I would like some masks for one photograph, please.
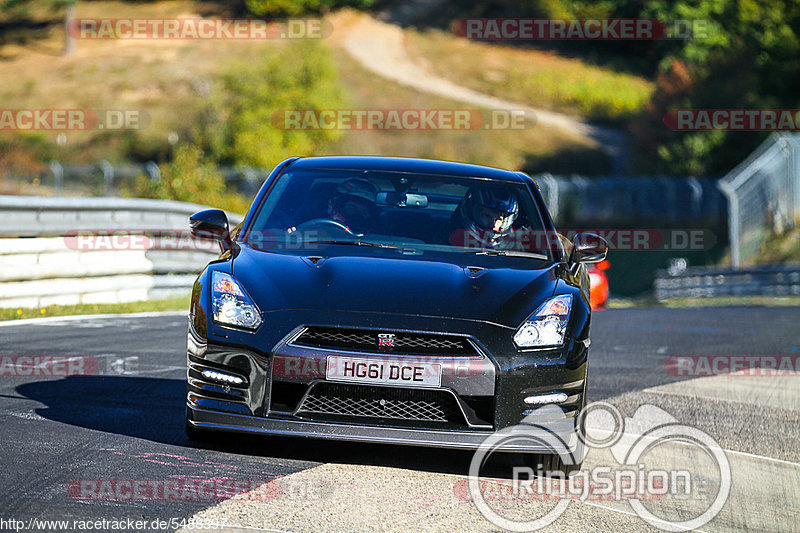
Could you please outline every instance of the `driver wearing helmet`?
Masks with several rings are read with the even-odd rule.
[[[471,187],[467,193],[454,214],[451,224],[452,228],[450,240],[452,244],[475,248],[490,248],[509,249],[515,247],[514,231],[513,226],[519,215],[519,205],[516,197],[512,191],[485,187]]]
[[[378,217],[377,199],[378,189],[368,181],[363,179],[348,179],[337,186],[336,193],[328,202],[328,217],[344,225],[352,233],[361,235],[370,232],[373,228]]]

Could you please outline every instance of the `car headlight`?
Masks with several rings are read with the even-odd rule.
[[[213,271],[212,276],[212,304],[213,320],[218,323],[234,327],[255,330],[262,322],[259,311],[252,300],[232,275],[223,272]]]
[[[563,345],[570,312],[572,304],[572,295],[567,294],[553,297],[546,301],[532,314],[527,318],[514,335],[513,340],[517,347],[524,348],[556,347]]]

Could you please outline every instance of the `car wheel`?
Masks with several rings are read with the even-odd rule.
[[[570,464],[566,464],[559,454],[529,454],[528,461],[528,465],[532,468],[535,473],[542,472],[545,477],[562,477],[566,478],[581,469],[582,463]]]
[[[529,454],[527,466],[531,467],[536,472],[542,471],[546,474],[551,471],[557,476],[562,475],[566,478],[581,469],[583,461],[577,462],[577,458],[582,455],[580,448],[572,454],[573,464],[566,465],[559,454]],[[588,403],[587,395],[588,389],[588,366],[584,379],[584,384],[581,403],[579,410],[576,416],[576,420],[581,420],[581,413]],[[580,431],[583,428],[575,428]]]

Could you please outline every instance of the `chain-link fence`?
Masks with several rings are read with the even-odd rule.
[[[731,251],[731,263],[735,267],[751,263],[764,244],[770,237],[781,234],[795,225],[800,217],[800,134],[775,133],[766,140],[751,156],[720,180],[719,186],[729,200],[729,235]]]

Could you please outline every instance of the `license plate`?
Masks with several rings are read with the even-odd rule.
[[[442,364],[396,360],[359,358],[350,357],[328,356],[326,363],[326,379],[334,381],[386,384],[416,387],[437,387],[441,386]]]

